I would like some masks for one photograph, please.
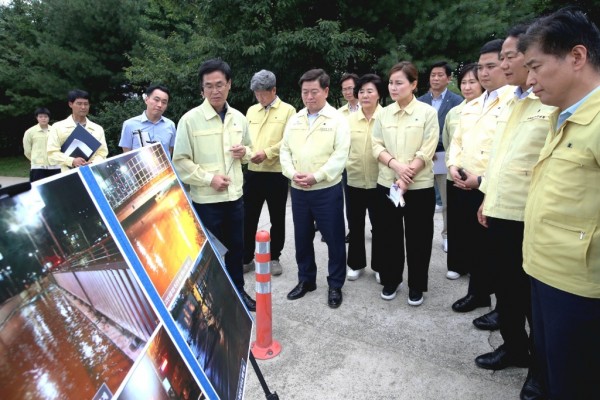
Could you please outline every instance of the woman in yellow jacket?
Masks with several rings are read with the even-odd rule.
[[[458,73],[458,82],[460,86],[461,93],[465,99],[462,103],[452,109],[448,112],[442,132],[442,139],[444,147],[446,151],[446,162],[448,161],[450,144],[453,136],[458,126],[461,112],[465,104],[481,96],[484,90],[479,82],[477,72],[478,63],[471,63],[463,66]],[[462,266],[464,263],[460,257],[468,257],[468,254],[461,254],[456,251],[448,251],[447,238],[444,241],[444,250],[447,254],[447,266],[448,270],[446,274],[447,279],[454,280],[467,273]],[[461,224],[460,220],[454,221],[455,216],[451,207],[461,200],[456,198],[456,189],[452,177],[448,171],[447,178],[447,206],[449,211],[447,211],[447,217],[451,224]]]
[[[349,156],[346,166],[348,190],[347,204],[351,205],[348,219],[350,233],[347,263],[348,267],[347,280],[355,280],[359,278],[367,265],[365,243],[365,217],[367,210],[373,227],[376,216],[376,209],[378,166],[378,160],[372,155],[372,147],[371,132],[378,114],[382,108],[379,103],[383,89],[383,83],[380,77],[374,74],[366,74],[359,79],[354,88],[354,95],[359,101],[360,106],[358,111],[349,115],[349,122],[351,133],[351,140]],[[371,267],[376,273],[376,278],[379,282],[377,261],[373,256],[376,252],[377,233],[373,228],[372,233],[372,248]]]
[[[416,100],[414,95],[417,85],[418,70],[412,63],[404,61],[393,66],[390,71],[388,90],[394,102],[379,113],[374,125],[372,134],[373,154],[379,160],[377,216],[374,231],[380,232],[378,250],[382,254],[375,254],[383,287],[381,297],[386,300],[392,300],[400,288],[404,269],[405,251],[404,241],[406,240],[406,257],[408,270],[409,304],[415,306],[423,303],[423,292],[427,291],[429,262],[431,255],[434,226],[433,217],[435,206],[434,178],[432,166],[432,160],[439,136],[439,126],[436,110],[431,106]],[[388,199],[388,195],[402,194],[406,205],[397,205]]]

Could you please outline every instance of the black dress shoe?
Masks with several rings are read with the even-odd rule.
[[[478,356],[475,360],[475,363],[481,368],[491,370],[501,370],[510,366],[520,367],[524,368],[529,366],[529,355],[517,355],[509,353],[504,345],[500,345],[495,351]]]
[[[479,307],[485,307],[490,306],[491,302],[489,296],[483,297],[479,297],[472,294],[466,294],[468,295],[458,300],[452,305],[452,309],[457,312],[468,312],[473,310]]]
[[[314,283],[305,282],[301,281],[288,293],[287,298],[290,300],[295,300],[300,298],[304,296],[308,292],[316,290],[316,284]]]
[[[328,303],[329,307],[333,308],[337,308],[342,304],[343,298],[341,288],[333,288],[329,287],[328,294]]]
[[[498,330],[500,326],[499,320],[499,316],[498,311],[494,310],[477,318],[472,321],[475,327],[481,330],[493,331]]]
[[[537,378],[535,373],[532,373],[530,368],[526,380],[521,390],[520,395],[520,400],[546,400],[549,398],[545,393],[544,387],[540,380]]]
[[[253,299],[242,289],[240,293],[242,299],[249,311],[254,312],[256,311],[256,303],[254,299]]]

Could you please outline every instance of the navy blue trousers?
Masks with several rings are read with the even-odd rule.
[[[307,191],[291,188],[292,207],[294,226],[296,254],[296,259],[298,266],[298,279],[305,282],[316,283],[317,268],[313,242],[315,234],[314,222],[316,222],[323,237],[328,247],[328,285],[333,288],[341,288],[345,280],[346,249],[345,244],[345,228],[343,210],[343,191],[341,182],[331,187],[317,190]]]
[[[560,290],[545,284],[535,278],[531,278],[532,316],[535,348],[543,375],[545,376],[550,398],[554,400],[573,399],[600,399],[600,326],[600,299],[583,297]]]

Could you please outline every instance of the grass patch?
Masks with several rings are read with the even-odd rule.
[[[14,157],[0,157],[0,176],[19,177],[29,177],[30,163],[28,159],[23,156],[18,156]]]

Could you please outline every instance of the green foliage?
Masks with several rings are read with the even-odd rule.
[[[141,114],[146,108],[141,96],[129,99],[123,102],[103,102],[100,106],[99,112],[94,116],[90,116],[90,119],[102,126],[105,132],[105,136],[109,152],[109,156],[113,156],[122,152],[122,150],[118,145],[120,138],[122,126],[124,121],[134,116]]]
[[[87,90],[95,102],[119,98],[126,89],[124,83],[123,67],[126,62],[125,53],[130,51],[137,38],[139,23],[139,10],[144,1],[136,0],[106,0],[95,2],[80,0],[56,0],[34,1],[14,0],[11,6],[1,8],[0,29],[0,87],[6,88],[0,101],[0,121],[7,117],[31,113],[36,106],[64,104],[67,91],[76,87]]]
[[[181,115],[201,102],[197,71],[200,64],[209,58],[220,57],[232,65],[233,85],[228,101],[243,113],[255,100],[248,86],[252,75],[260,69],[269,69],[277,75],[279,96],[298,108],[302,108],[297,81],[310,68],[324,68],[332,77],[329,100],[338,107],[342,98],[338,82],[344,72],[377,73],[385,79],[390,66],[401,60],[412,60],[421,71],[420,90],[427,89],[427,65],[444,58],[454,65],[476,60],[480,46],[491,38],[502,37],[510,25],[568,4],[555,0],[483,0],[476,2],[464,0],[380,0],[374,4],[358,0],[204,0],[105,0],[94,2],[79,0],[14,0],[7,5],[0,6],[0,126],[11,131],[0,132],[0,155],[17,153],[23,131],[34,123],[30,114],[36,106],[47,106],[53,113],[53,120],[63,119],[69,111],[65,104],[65,94],[70,88],[79,87],[90,92],[95,120],[105,128],[111,154],[120,152],[117,145],[123,121],[141,112],[144,107],[138,97],[150,83],[166,84],[172,92],[166,116],[177,122]],[[599,0],[574,0],[576,4],[589,11],[594,19],[600,15]]]

